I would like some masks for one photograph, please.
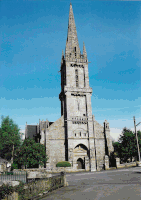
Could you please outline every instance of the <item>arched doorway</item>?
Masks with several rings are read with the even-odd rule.
[[[77,166],[78,164],[77,169],[84,169],[85,167],[82,159],[80,157],[77,161]]]
[[[89,165],[88,150],[86,146],[83,144],[81,143],[77,145],[76,146],[73,151],[73,159],[74,165],[76,168],[74,169],[88,169]]]

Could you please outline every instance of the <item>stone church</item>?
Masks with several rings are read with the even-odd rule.
[[[72,5],[70,4],[69,18],[68,27],[68,32],[67,36],[65,53],[62,52],[61,65],[60,69],[61,75],[61,91],[59,95],[59,98],[61,102],[61,116],[58,120],[54,122],[44,121],[39,120],[39,124],[35,125],[26,125],[26,137],[34,138],[38,142],[43,143],[46,147],[46,152],[49,159],[45,167],[55,168],[57,163],[60,161],[69,161],[71,164],[73,170],[78,169],[84,169],[87,171],[94,171],[102,169],[105,163],[105,161],[113,150],[112,142],[110,136],[109,122],[105,121],[102,126],[97,122],[92,114],[91,97],[92,93],[92,89],[89,85],[88,62],[87,54],[86,49],[83,42],[83,53],[81,54],[78,41],[77,34],[73,12]]]

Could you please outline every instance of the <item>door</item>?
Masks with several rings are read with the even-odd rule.
[[[83,161],[80,157],[77,161],[77,165],[78,163],[77,169],[83,169]]]

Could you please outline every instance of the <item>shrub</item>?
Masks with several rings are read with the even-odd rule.
[[[6,172],[6,175],[13,175],[13,172]]]
[[[11,165],[11,170],[16,169],[18,169],[18,164],[14,163]]]
[[[60,161],[62,162],[58,162],[56,165],[56,167],[71,167],[71,164],[67,161]]]
[[[18,192],[16,193],[20,194],[21,199],[20,197],[20,199],[24,200],[25,199],[24,196],[24,182],[23,184],[20,180],[20,184],[17,186],[11,186],[7,184],[2,184],[0,187],[0,199],[6,198],[7,200],[7,196],[12,194],[14,192]]]

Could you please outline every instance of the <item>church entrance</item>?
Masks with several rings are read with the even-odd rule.
[[[85,169],[85,165],[82,159],[80,157],[77,161],[77,166],[78,164],[77,169]]]
[[[74,148],[73,153],[73,161],[76,167],[76,169],[86,169],[89,164],[88,155],[88,151],[87,147],[83,144],[79,144]]]

